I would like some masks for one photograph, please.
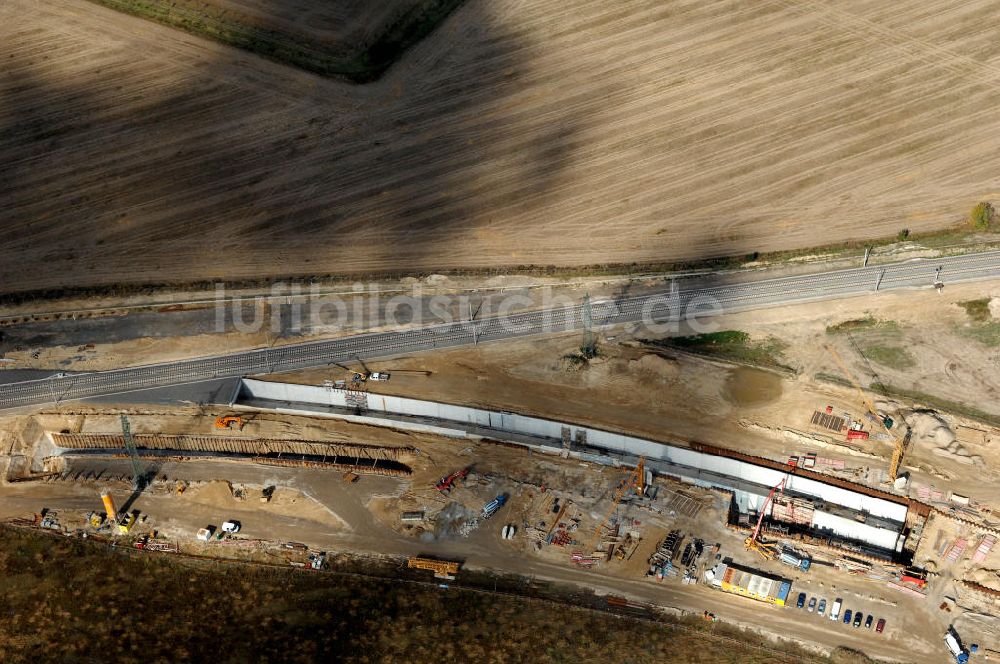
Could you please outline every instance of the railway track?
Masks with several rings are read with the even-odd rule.
[[[0,411],[216,379],[320,367],[360,357],[374,359],[579,329],[583,328],[583,304],[552,309],[543,309],[481,319],[301,343],[223,355],[98,372],[75,374],[0,385]],[[695,286],[671,291],[595,302],[590,306],[594,326],[630,323],[663,324],[679,321],[695,311],[702,316],[826,299],[856,296],[884,290],[932,288],[936,281],[951,283],[1000,278],[1000,250],[953,257],[922,260],[728,284]]]

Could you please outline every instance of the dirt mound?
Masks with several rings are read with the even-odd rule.
[[[957,436],[946,421],[940,416],[934,413],[924,412],[913,412],[905,415],[905,420],[912,430],[913,442],[918,443],[924,443],[930,445],[933,454],[951,459],[961,463],[970,464],[980,461],[979,457],[971,455],[967,449],[957,441]]]
[[[676,360],[668,359],[658,355],[652,354],[646,354],[639,358],[628,362],[628,371],[634,373],[642,373],[656,378],[664,382],[668,382],[676,379],[680,371]]]

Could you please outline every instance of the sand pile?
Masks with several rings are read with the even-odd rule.
[[[957,441],[957,436],[945,420],[937,414],[929,412],[911,412],[904,417],[912,432],[912,443],[924,443],[929,445],[933,454],[951,459],[961,463],[970,464],[980,461],[979,457],[971,455],[966,448]]]
[[[652,377],[664,382],[672,381],[678,376],[679,372],[678,361],[669,359],[653,354],[646,354],[636,360],[630,360],[628,363],[628,370],[632,373],[640,373],[646,376]]]
[[[992,317],[996,319],[1000,320],[1000,297],[991,297],[988,307]]]

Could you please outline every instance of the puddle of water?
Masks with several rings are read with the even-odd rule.
[[[782,395],[782,378],[774,373],[748,367],[739,367],[730,371],[722,390],[722,395],[725,400],[732,405],[740,407],[758,407],[776,400]]]

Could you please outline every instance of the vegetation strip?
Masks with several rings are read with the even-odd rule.
[[[176,2],[161,0],[90,0],[112,9],[236,47],[275,61],[325,76],[343,77],[355,83],[365,83],[377,80],[412,47],[426,37],[453,12],[466,0],[426,0],[399,16],[384,28],[368,45],[352,51],[306,38],[299,34],[291,34],[252,26],[204,11],[177,6]]]
[[[653,348],[666,348],[715,359],[761,368],[773,369],[788,373],[795,373],[794,369],[780,362],[781,355],[787,344],[775,337],[770,337],[757,341],[752,340],[748,333],[736,330],[725,330],[719,332],[659,339],[641,339],[641,343]]]
[[[338,570],[301,570],[277,563],[229,560],[191,554],[156,554],[123,546],[103,549],[98,542],[69,539],[52,533],[0,525],[0,573],[9,573],[12,565],[23,582],[7,603],[10,620],[0,628],[0,638],[10,640],[4,629],[16,630],[25,619],[35,625],[38,640],[56,635],[38,632],[74,625],[77,630],[50,645],[76,650],[77,656],[110,644],[104,637],[128,644],[133,652],[139,644],[154,645],[145,639],[159,640],[160,652],[175,652],[173,648],[213,648],[219,635],[210,632],[201,642],[194,638],[180,646],[169,642],[170,632],[219,620],[233,629],[243,629],[232,606],[241,599],[253,606],[245,621],[262,620],[241,639],[225,642],[250,648],[279,649],[293,637],[312,652],[317,648],[316,635],[322,633],[337,646],[340,638],[357,638],[371,642],[369,647],[395,649],[408,642],[414,650],[390,654],[424,662],[422,647],[440,648],[442,642],[432,637],[430,624],[446,625],[460,640],[467,629],[477,648],[486,637],[477,616],[489,606],[494,635],[505,640],[493,647],[516,647],[509,639],[520,633],[520,639],[542,638],[533,651],[547,656],[540,661],[560,661],[575,648],[608,648],[611,656],[617,639],[642,639],[663,654],[675,644],[701,649],[705,647],[668,634],[679,631],[696,640],[726,644],[726,650],[719,650],[714,662],[841,661],[812,655],[793,642],[773,648],[764,636],[731,625],[703,623],[701,618],[643,617],[629,614],[600,596],[559,586],[527,587],[522,578],[463,570],[464,583],[452,582],[443,594],[437,582],[410,578],[395,564],[381,564],[381,573]],[[98,574],[108,595],[105,605],[90,591],[80,600],[52,610],[65,590],[78,597],[88,578]],[[117,604],[126,605],[149,584],[158,590],[146,598],[143,613],[119,612]],[[604,636],[585,644],[567,640],[568,632],[581,639],[596,627]],[[554,620],[549,629],[528,629],[523,620]],[[203,600],[192,603],[187,592],[169,593],[174,586],[198,592]],[[393,643],[380,642],[378,624],[385,622]],[[621,621],[613,630],[599,622],[609,615]],[[54,555],[67,562],[59,567],[46,564]],[[197,611],[198,620],[185,621],[184,610]],[[61,577],[58,586],[43,583],[47,576]],[[428,623],[420,616],[433,615],[446,621]],[[546,597],[525,594],[526,590],[552,593]],[[392,591],[403,584],[411,588],[405,593]],[[167,626],[167,633],[142,633]],[[85,643],[72,640],[73,635],[86,636]],[[337,605],[336,617],[330,613],[331,601]],[[532,614],[517,605],[540,609]],[[39,620],[51,614],[54,624]],[[300,598],[293,606],[287,597]]]
[[[862,256],[866,247],[889,246],[898,242],[897,238],[883,238],[866,241],[854,241],[802,249],[726,256],[689,261],[653,263],[612,263],[571,267],[548,265],[499,265],[489,268],[473,268],[439,269],[432,272],[418,271],[395,271],[354,272],[341,274],[289,274],[257,279],[226,280],[223,274],[216,279],[185,282],[125,283],[19,291],[0,293],[0,306],[12,306],[25,303],[75,297],[120,297],[155,294],[163,291],[178,290],[213,292],[219,281],[225,281],[228,288],[235,290],[248,289],[265,289],[276,283],[297,282],[317,282],[348,283],[358,281],[398,280],[404,278],[422,278],[437,274],[454,277],[489,277],[508,275],[567,278],[572,277],[611,276],[757,268],[775,268],[796,258],[818,254],[828,261]],[[972,242],[974,237],[966,231],[946,230],[910,236],[911,241],[918,240],[929,248],[955,247],[950,242],[963,243],[961,253],[1000,249],[1000,239]],[[90,0],[99,3],[120,0]]]

